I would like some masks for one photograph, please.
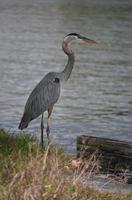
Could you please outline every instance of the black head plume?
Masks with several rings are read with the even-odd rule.
[[[66,36],[75,36],[79,37],[80,35],[76,33],[71,33]]]

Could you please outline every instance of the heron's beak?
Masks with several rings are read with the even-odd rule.
[[[78,39],[79,43],[84,44],[97,44],[97,42],[91,39],[81,36],[80,35]]]

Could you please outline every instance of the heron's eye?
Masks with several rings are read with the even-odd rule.
[[[55,78],[54,81],[55,83],[59,83],[60,82],[59,78]]]

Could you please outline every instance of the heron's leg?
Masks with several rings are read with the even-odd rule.
[[[47,126],[46,130],[48,142],[50,141],[49,135],[50,133],[50,123],[51,119],[50,118],[53,108],[54,107],[51,107],[48,109],[48,113]]]
[[[43,148],[43,137],[44,127],[43,118],[43,114],[42,112],[41,123],[41,144]]]

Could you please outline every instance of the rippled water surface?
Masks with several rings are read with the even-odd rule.
[[[69,151],[75,150],[76,136],[81,134],[94,135],[124,140],[128,141],[132,141],[132,1],[93,1],[81,0],[73,1],[57,0],[53,1],[49,0],[4,0],[0,0],[0,127],[12,131],[10,132],[18,131],[18,125],[23,112],[24,106],[29,94],[42,77],[49,71],[60,71],[64,68],[67,58],[61,50],[61,43],[64,36],[71,32],[76,32],[96,40],[100,44],[93,46],[89,46],[76,44],[72,44],[76,57],[76,61],[74,69],[70,78],[67,83],[62,86],[61,97],[54,108],[51,131],[56,142],[65,145]],[[29,124],[28,132],[40,134],[40,117]]]

